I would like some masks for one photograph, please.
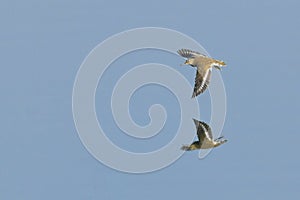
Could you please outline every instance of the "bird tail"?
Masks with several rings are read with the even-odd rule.
[[[186,151],[191,151],[191,147],[188,145],[183,145],[181,148],[181,150]]]

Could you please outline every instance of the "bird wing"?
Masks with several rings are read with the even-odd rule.
[[[181,49],[176,52],[183,57],[188,58],[199,57],[197,56],[207,57],[207,56],[198,52],[187,49]]]
[[[196,127],[198,139],[200,143],[203,141],[204,141],[205,135],[204,131],[205,133],[205,131],[203,127],[203,126],[200,125],[200,121],[199,121],[195,119],[193,119],[194,122]]]
[[[197,133],[199,140],[200,141],[202,142],[206,140],[212,141],[213,140],[212,131],[208,124],[204,123],[206,122],[200,122],[199,120],[199,126],[197,132]]]
[[[195,119],[193,119],[194,123],[196,127],[196,129],[197,131],[200,124],[200,121],[199,121]]]
[[[197,71],[195,80],[194,91],[192,97],[193,98],[202,93],[205,91],[209,84],[211,75],[211,68],[204,70],[200,68],[198,68]]]

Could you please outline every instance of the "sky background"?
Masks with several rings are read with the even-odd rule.
[[[298,130],[300,105],[299,80],[300,67],[298,61],[300,50],[299,1],[294,0],[278,1],[253,0],[217,1],[150,1],[146,2],[138,1],[36,1],[1,1],[0,12],[1,29],[0,34],[1,74],[0,72],[1,102],[0,164],[0,198],[13,200],[26,199],[36,200],[41,199],[98,199],[189,199],[193,198],[206,199],[268,199],[299,198],[300,173],[299,146],[300,134]],[[199,160],[197,151],[187,153],[167,168],[149,174],[129,174],[116,171],[105,166],[95,159],[83,146],[76,131],[72,115],[72,89],[77,71],[87,54],[98,44],[110,36],[125,30],[144,26],[153,26],[169,28],[182,32],[198,41],[213,57],[225,60],[229,65],[222,72],[227,94],[227,115],[223,133],[229,142],[215,149],[203,160]],[[96,96],[97,116],[106,129],[112,133],[109,137],[122,148],[134,151],[145,151],[154,150],[166,144],[175,134],[179,120],[178,103],[172,94],[162,87],[148,86],[142,88],[134,94],[130,107],[133,118],[138,124],[148,124],[147,108],[160,98],[168,113],[168,119],[165,127],[160,135],[148,141],[133,141],[122,134],[116,127],[112,120],[110,111],[104,106],[112,85],[118,74],[106,72],[107,87],[99,85]],[[174,55],[151,50],[133,53],[113,63],[112,69],[122,64],[127,71],[135,65],[156,61],[178,68],[183,59]],[[209,94],[205,93],[199,97],[201,112],[201,120],[207,121],[209,117]],[[191,68],[179,69],[193,84],[195,71]]]

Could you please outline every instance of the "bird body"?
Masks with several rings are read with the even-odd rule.
[[[187,49],[181,49],[176,52],[183,57],[187,58],[187,59],[184,64],[189,65],[193,67],[197,67],[197,71],[195,81],[194,91],[192,97],[192,98],[195,97],[201,93],[205,91],[209,84],[211,76],[212,67],[214,67],[220,70],[222,69],[220,68],[226,65],[224,61],[217,60],[209,57],[203,54]]]
[[[208,149],[213,148],[219,146],[227,141],[226,139],[222,139],[223,137],[223,136],[218,138],[214,140],[212,134],[211,128],[204,122],[199,121],[195,119],[193,119],[197,130],[197,135],[199,140],[194,142],[190,145],[185,145],[180,148],[183,150],[188,151],[200,149]]]

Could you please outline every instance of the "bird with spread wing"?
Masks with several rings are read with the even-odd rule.
[[[188,49],[181,49],[177,51],[178,54],[185,58],[187,58],[186,62],[183,64],[189,65],[193,67],[197,67],[197,71],[195,81],[194,91],[192,97],[193,98],[202,93],[205,91],[209,84],[211,75],[212,67],[214,67],[220,70],[221,70],[221,67],[226,66],[225,62],[214,59],[207,56],[198,52],[193,51]]]
[[[224,137],[222,136],[216,139],[213,139],[212,131],[210,127],[204,122],[199,121],[195,119],[193,119],[196,127],[198,139],[200,140],[194,142],[190,145],[185,145],[181,147],[182,150],[187,151],[195,150],[200,149],[208,149],[213,148],[219,146],[227,141],[227,140],[222,138]]]

